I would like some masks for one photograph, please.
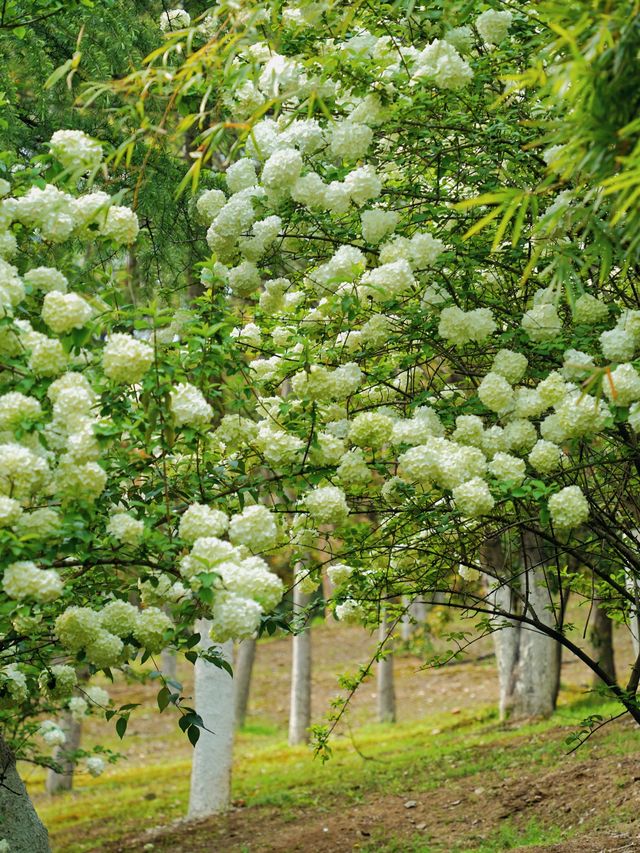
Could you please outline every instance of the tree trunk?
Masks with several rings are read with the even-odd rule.
[[[636,659],[640,653],[640,586],[635,575],[631,570],[626,570],[626,588],[634,597],[636,602],[635,607],[631,606],[629,617],[629,626],[631,634],[634,653]],[[637,534],[637,530],[631,532]],[[637,539],[639,537],[633,536]]]
[[[593,622],[590,633],[590,640],[593,651],[593,656],[603,670],[612,680],[616,681],[613,635],[613,622],[603,607],[595,603],[593,615]],[[603,685],[602,680],[594,673],[593,680],[594,686]]]
[[[14,757],[4,740],[0,739],[0,839],[7,841],[9,853],[49,853],[50,849],[47,830],[38,817],[17,771]]]
[[[161,671],[165,679],[175,681],[177,677],[177,657],[175,653],[168,649],[164,649],[161,654]]]
[[[303,631],[294,635],[292,639],[292,666],[289,727],[289,744],[294,745],[309,742],[309,729],[311,721],[311,634],[310,629],[307,625]],[[293,595],[294,612],[297,613],[304,610],[309,604],[311,599],[310,595],[301,591],[298,585],[294,586]]]
[[[66,742],[55,750],[54,759],[60,766],[63,771],[59,773],[50,768],[47,774],[46,789],[48,794],[53,795],[63,791],[71,790],[73,786],[73,779],[75,768],[75,762],[72,755],[80,746],[82,727],[82,721],[74,719],[70,712],[66,712],[58,723],[66,735]]]
[[[393,664],[392,641],[388,640],[385,644],[384,650],[390,652],[377,662],[377,710],[378,722],[385,723],[394,723],[396,719],[396,703]],[[386,617],[383,613],[379,629],[379,643],[383,643],[387,637],[389,626]]]
[[[496,617],[494,624],[501,627],[494,634],[500,689],[500,717],[526,718],[551,715],[554,711],[558,692],[561,657],[555,640],[529,626],[523,626],[515,620]],[[552,596],[548,588],[544,567],[545,555],[534,538],[525,536],[521,557],[525,567],[516,573],[507,567],[507,561],[500,542],[494,539],[484,544],[482,557],[492,588],[488,595],[488,602],[501,611],[516,613],[519,599],[511,585],[517,583],[520,596],[524,596],[527,614],[536,617],[542,624],[558,627],[558,620]]]
[[[196,711],[201,717],[207,730],[202,729],[193,754],[188,818],[194,819],[222,812],[229,807],[234,727],[234,710],[233,679],[226,671],[199,658],[195,665],[195,689]],[[201,647],[210,648],[214,645],[209,638],[210,622],[206,620],[199,620],[197,629],[201,636]],[[231,663],[233,648],[232,640],[217,647],[225,659]]]
[[[404,643],[408,643],[413,633],[421,626],[425,624],[427,613],[426,603],[418,600],[413,600],[408,606],[402,617],[401,626],[401,638]],[[408,598],[403,601],[406,607]]]
[[[240,642],[237,647],[236,663],[234,669],[235,695],[235,720],[237,728],[243,728],[246,720],[250,691],[252,671],[256,654],[257,642],[255,638],[248,638]]]

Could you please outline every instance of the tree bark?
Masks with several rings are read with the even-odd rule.
[[[497,628],[493,635],[497,659],[500,691],[499,707],[501,719],[549,716],[554,712],[558,692],[561,657],[556,640],[528,626],[524,626],[516,621],[499,617],[494,620]],[[519,607],[545,625],[557,627],[557,612],[545,575],[545,554],[533,537],[525,537],[521,554],[523,566],[521,571],[515,573],[507,564],[507,559],[501,544],[497,539],[490,540],[483,545],[481,558],[486,571],[490,587],[487,599],[496,609],[516,614]]]
[[[311,721],[311,633],[308,625],[303,631],[293,636],[292,641],[292,664],[289,725],[289,744],[294,745],[309,742],[309,729]],[[309,604],[311,599],[310,595],[301,591],[298,585],[294,586],[293,595],[294,612],[298,613],[306,608]]]
[[[612,680],[616,681],[615,661],[613,639],[613,622],[603,607],[596,603],[594,607],[592,627],[590,633],[590,640],[593,651],[593,656],[603,670]],[[603,681],[594,672],[593,681],[594,686],[602,685]]]
[[[177,677],[177,657],[175,653],[168,649],[164,649],[161,654],[161,671],[165,679],[175,681]]]
[[[408,643],[413,633],[426,622],[427,608],[424,602],[417,600],[413,600],[408,606],[402,618],[400,629],[401,629],[401,638],[404,643]],[[405,599],[405,606],[408,600]]]
[[[235,701],[235,720],[237,728],[243,728],[246,721],[250,691],[252,672],[256,654],[257,642],[255,638],[247,638],[239,643],[236,650],[236,661],[234,669],[234,675],[235,689],[234,693]]]
[[[378,722],[385,723],[394,723],[396,719],[396,699],[395,695],[392,644],[392,640],[387,640],[385,648],[389,653],[377,662],[377,710]],[[386,639],[389,629],[388,621],[383,613],[379,628],[379,643],[383,643]]]
[[[16,768],[15,759],[7,744],[0,738],[0,838],[7,842],[10,853],[50,853],[50,848],[47,831],[38,817]]]
[[[229,807],[234,729],[234,711],[233,678],[224,670],[199,658],[195,665],[195,685],[196,711],[202,718],[206,730],[202,729],[193,754],[188,819],[204,817],[224,811]],[[209,638],[211,623],[207,620],[199,620],[197,629],[201,636],[201,647],[210,648],[214,645]],[[225,659],[231,663],[233,648],[232,640],[217,647]]]
[[[58,723],[66,735],[66,742],[55,750],[54,759],[61,767],[62,772],[59,773],[52,769],[48,770],[46,782],[46,790],[48,794],[53,795],[63,791],[71,790],[73,786],[73,780],[76,763],[71,755],[80,747],[82,729],[82,721],[74,719],[70,712],[66,712]]]

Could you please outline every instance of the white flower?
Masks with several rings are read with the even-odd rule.
[[[575,485],[564,488],[549,498],[548,505],[553,524],[560,529],[568,529],[576,527],[586,522],[589,516],[589,508],[588,503],[580,487]]]
[[[141,380],[152,364],[154,356],[154,350],[149,345],[136,339],[130,335],[119,333],[110,335],[104,348],[102,358],[102,364],[105,375],[117,383],[126,384],[136,384]]]
[[[511,12],[507,10],[501,11],[489,9],[478,16],[475,23],[478,31],[485,44],[490,45],[497,45],[505,38],[510,27],[513,17]]]
[[[141,541],[144,531],[144,523],[134,518],[126,512],[118,512],[111,515],[107,528],[107,532],[117,540],[125,544],[136,545]]]
[[[65,334],[76,328],[82,328],[90,318],[93,312],[91,307],[80,295],[73,293],[63,293],[58,290],[52,290],[45,294],[42,311],[42,320],[57,334]]]
[[[473,78],[473,72],[470,66],[459,54],[453,45],[446,41],[435,39],[417,55],[415,64],[412,70],[414,78],[428,77],[433,78],[436,85],[443,89],[456,89],[464,87]]]
[[[87,770],[91,776],[96,777],[100,776],[104,772],[106,765],[104,760],[97,756],[89,756],[86,761],[86,766]]]
[[[495,356],[492,367],[492,372],[501,375],[512,385],[520,381],[525,373],[528,363],[526,356],[508,349],[501,349]]]
[[[260,505],[246,506],[242,513],[232,516],[229,525],[229,538],[234,545],[244,545],[254,552],[258,552],[268,550],[276,544],[277,536],[277,528],[274,515],[264,506]]]
[[[228,529],[229,520],[226,514],[219,510],[213,509],[205,505],[196,503],[191,505],[184,513],[180,521],[179,532],[180,537],[189,544],[193,544],[197,539],[205,537],[219,537]]]
[[[618,365],[608,376],[603,377],[603,390],[606,397],[613,403],[619,406],[627,406],[640,399],[640,376],[632,364],[626,363]]]
[[[456,506],[464,517],[472,518],[488,514],[494,506],[495,502],[490,492],[487,484],[483,479],[476,477],[457,486],[452,490],[453,499]]]
[[[88,172],[98,167],[102,159],[102,145],[79,130],[59,130],[54,133],[49,143],[51,152],[65,169],[76,171]]]
[[[178,8],[163,12],[160,18],[160,28],[162,32],[165,32],[189,28],[191,21],[190,15],[185,10]]]
[[[344,491],[338,487],[330,486],[316,488],[305,495],[303,502],[314,521],[319,524],[340,524],[347,520],[349,509]]]
[[[524,313],[521,323],[523,329],[533,341],[540,342],[552,340],[558,337],[562,330],[562,321],[553,305],[549,303],[542,303],[533,307]]]
[[[207,402],[199,389],[188,383],[180,383],[171,391],[170,398],[172,410],[177,426],[186,426],[204,427],[210,422],[213,414],[212,407]]]
[[[357,161],[365,156],[373,139],[373,131],[367,125],[349,121],[345,121],[334,126],[331,131],[330,148],[332,155],[341,160]]]
[[[19,561],[11,564],[5,568],[2,581],[3,588],[8,597],[19,600],[30,598],[40,602],[48,602],[56,599],[62,594],[63,586],[62,580],[56,571],[52,569],[39,569],[32,561]]]
[[[125,206],[112,205],[108,210],[105,220],[100,229],[100,233],[104,236],[113,240],[116,244],[123,245],[129,245],[134,243],[139,232],[139,224],[137,214],[129,208]]]

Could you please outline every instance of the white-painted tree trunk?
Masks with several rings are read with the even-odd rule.
[[[311,722],[311,632],[308,625],[304,630],[292,637],[292,660],[289,729],[289,744],[294,745],[309,742],[309,729]],[[294,587],[293,596],[294,612],[298,613],[304,610],[310,603],[310,595],[301,591],[299,584]]]
[[[385,723],[392,723],[396,721],[396,699],[395,694],[392,643],[390,639],[385,642],[384,650],[390,652],[377,662],[377,712],[378,722]],[[383,613],[379,628],[379,644],[386,640],[389,629],[389,623]]]
[[[164,649],[161,654],[161,668],[162,674],[166,680],[176,681],[177,675],[177,657],[175,653],[168,649]]]
[[[224,670],[199,658],[195,665],[195,707],[207,730],[202,730],[193,754],[188,818],[194,819],[222,812],[229,807],[234,730],[234,691],[233,678]],[[209,638],[210,621],[200,620],[197,626],[203,648],[210,648],[213,644]],[[218,646],[224,658],[231,663],[233,651],[232,640]]]
[[[4,839],[7,843],[10,853],[50,853],[50,848],[47,831],[38,817],[17,771],[13,755],[3,740],[0,737],[0,840]]]
[[[234,669],[235,722],[237,728],[241,728],[245,725],[248,707],[252,673],[256,653],[257,643],[256,638],[247,638],[238,644],[236,650],[236,659]]]
[[[82,728],[82,722],[73,718],[67,711],[59,721],[60,728],[65,732],[66,738],[65,744],[57,748],[54,754],[54,760],[60,765],[62,772],[58,773],[52,769],[48,770],[46,782],[46,791],[51,795],[72,789],[75,764],[70,754],[80,747]]]
[[[406,597],[403,602],[406,608],[402,618],[400,627],[401,633],[401,638],[404,643],[408,643],[413,633],[426,622],[427,608],[424,602],[418,600],[414,600],[407,606],[408,600]]]
[[[558,644],[554,639],[530,626],[497,615],[493,622],[497,629],[493,635],[499,678],[499,710],[501,719],[549,716],[555,708],[558,688],[560,657]],[[482,557],[489,589],[486,601],[497,610],[508,613],[522,612],[523,606],[513,587],[517,585],[520,595],[525,596],[528,615],[536,617],[543,624],[554,627],[556,623],[552,598],[546,584],[542,553],[533,541],[527,541],[523,556],[525,567],[515,572],[508,564],[499,540],[492,540],[484,544]]]

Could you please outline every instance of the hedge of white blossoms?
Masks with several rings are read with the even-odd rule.
[[[462,242],[470,220],[454,204],[486,190],[485,175],[508,181],[513,146],[509,140],[494,149],[473,129],[490,122],[497,60],[517,65],[522,52],[511,30],[514,14],[489,8],[472,21],[452,27],[416,13],[413,32],[429,32],[423,44],[408,44],[400,17],[379,33],[372,17],[338,41],[312,32],[303,15],[285,16],[283,26],[310,38],[307,54],[279,56],[256,33],[235,62],[248,73],[240,87],[226,96],[230,119],[240,121],[278,90],[280,108],[256,122],[238,159],[196,201],[213,257],[201,280],[209,287],[226,292],[239,320],[233,336],[248,358],[257,406],[223,419],[213,436],[231,471],[241,458],[258,483],[268,473],[289,483],[289,533],[298,567],[295,578],[308,590],[319,583],[318,565],[328,557],[356,564],[350,572],[329,568],[338,618],[358,619],[377,609],[379,598],[417,589],[415,577],[438,565],[441,580],[456,571],[461,555],[477,562],[483,537],[528,518],[552,544],[570,541],[608,514],[599,459],[627,450],[640,426],[640,377],[635,359],[640,345],[640,314],[586,280],[573,285],[567,297],[560,282],[545,280],[545,254],[524,288],[517,283],[529,260],[523,241],[501,245],[495,266],[490,256],[490,240],[476,245]],[[319,91],[333,118],[301,115],[310,91]],[[550,191],[540,218],[549,220],[570,207],[565,196]],[[519,123],[527,109],[516,98],[505,100],[506,126]],[[514,158],[514,174],[541,170],[539,150],[525,166]],[[330,57],[330,72],[313,63],[313,56]],[[442,118],[451,111],[467,132]],[[557,233],[549,228],[548,251],[553,252]],[[417,130],[434,125],[427,140]]]
[[[156,655],[169,645],[191,650],[192,625],[200,616],[212,619],[215,639],[250,637],[282,597],[283,585],[260,555],[280,542],[281,532],[272,513],[261,505],[246,506],[230,515],[205,503],[184,506],[184,495],[195,489],[191,461],[213,420],[213,407],[181,366],[185,355],[180,340],[164,344],[133,331],[135,320],[112,299],[123,254],[136,239],[139,228],[136,213],[99,190],[79,194],[51,184],[23,185],[17,172],[14,195],[7,180],[0,184],[0,362],[0,509],[2,626],[0,636],[0,715],[21,709],[29,737],[16,742],[18,751],[64,745],[64,732],[52,722],[38,726],[28,718],[68,708],[75,716],[108,712],[109,696],[91,697],[85,673],[122,668],[139,656]],[[100,170],[103,146],[78,131],[59,131],[51,138],[50,154],[62,164],[73,182],[84,182],[87,172]],[[85,763],[88,773],[99,774],[105,763],[93,755]],[[99,259],[100,279],[89,272]]]

